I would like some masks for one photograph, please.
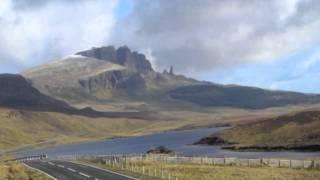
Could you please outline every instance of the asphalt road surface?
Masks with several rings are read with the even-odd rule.
[[[46,173],[54,178],[58,180],[135,180],[136,178],[131,177],[119,174],[111,171],[99,169],[94,167],[89,166],[65,161],[28,161],[30,162],[25,162],[26,165],[39,170]]]

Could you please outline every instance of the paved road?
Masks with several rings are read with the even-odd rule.
[[[28,161],[30,162],[25,162],[25,164],[33,168],[40,170],[57,179],[58,180],[134,180],[135,178],[130,177],[115,173],[110,171],[99,169],[92,167],[88,166],[65,161]]]

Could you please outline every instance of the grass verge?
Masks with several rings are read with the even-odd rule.
[[[92,161],[84,161],[86,162],[102,168],[108,169],[143,179],[161,179],[162,171],[164,179],[169,179],[169,173],[170,175],[170,179],[175,180],[175,179],[192,180],[210,180],[214,179],[219,180],[301,180],[299,179],[307,180],[311,180],[320,179],[320,170],[294,169],[279,168],[261,167],[249,167],[227,166],[197,165],[199,164],[170,164],[158,162],[144,161],[140,161],[130,162],[125,169],[122,167],[113,167],[106,164],[100,161],[90,160]],[[144,177],[142,174],[144,168]],[[157,177],[152,177],[155,176],[155,171]]]
[[[3,180],[51,180],[49,177],[41,173],[28,168],[23,165],[19,163],[0,163],[0,179]]]

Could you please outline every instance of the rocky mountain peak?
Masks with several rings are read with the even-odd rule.
[[[143,73],[154,72],[154,71],[150,62],[143,54],[133,51],[132,51],[126,46],[122,46],[117,49],[113,46],[109,46],[105,47],[101,47],[97,48],[95,47],[89,50],[83,51],[76,54],[88,57],[106,61],[121,65],[128,67],[128,69],[139,72]]]

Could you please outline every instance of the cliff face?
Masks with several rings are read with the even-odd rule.
[[[96,76],[92,76],[85,79],[80,79],[79,82],[80,86],[88,92],[95,92],[101,90],[120,89],[124,90],[129,93],[134,94],[139,91],[143,91],[146,85],[144,80],[141,74],[136,72],[132,72],[125,70],[114,70],[116,71],[111,71],[100,74]]]

